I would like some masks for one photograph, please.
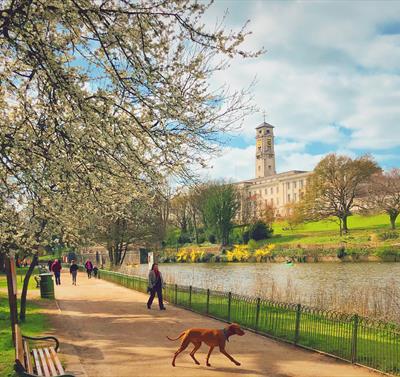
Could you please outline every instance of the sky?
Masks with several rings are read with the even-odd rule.
[[[266,112],[266,121],[275,126],[275,148],[277,172],[292,170],[312,170],[324,155],[333,152],[353,157],[369,153],[385,170],[400,166],[400,1],[310,1],[216,0],[207,15],[207,24],[212,25],[228,11],[225,23],[227,29],[238,30],[246,21],[250,21],[248,28],[252,33],[244,44],[246,48],[256,50],[264,48],[267,52],[256,59],[235,59],[228,70],[220,73],[215,77],[216,83],[227,83],[234,89],[246,88],[255,77],[256,83],[253,93],[255,104],[262,111],[246,118],[242,127],[221,150],[220,156],[210,159],[209,168],[201,173],[206,178],[236,181],[255,177],[255,129],[263,120],[262,110]]]

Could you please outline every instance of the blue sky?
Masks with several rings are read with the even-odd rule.
[[[372,154],[383,168],[400,167],[400,2],[396,1],[331,1],[303,1],[217,0],[207,15],[206,23],[213,26],[228,8],[226,28],[237,30],[249,19],[252,33],[246,42],[246,47],[253,49],[265,48],[268,52],[260,58],[245,60],[233,60],[229,70],[218,74],[214,79],[217,84],[227,83],[234,89],[246,88],[256,76],[257,84],[253,91],[256,105],[267,112],[267,121],[275,126],[277,168],[278,172],[294,169],[311,170],[326,153],[334,152],[355,156],[367,153]],[[223,148],[220,156],[212,159],[209,168],[204,174],[210,178],[223,178],[233,180],[254,178],[255,149],[254,144],[255,127],[262,122],[264,116],[260,112],[245,119],[242,127]]]

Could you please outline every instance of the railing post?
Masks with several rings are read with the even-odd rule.
[[[352,334],[351,351],[351,361],[352,363],[356,363],[357,361],[357,343],[358,331],[359,317],[356,313],[353,318],[353,330]]]
[[[260,298],[257,298],[256,316],[255,325],[255,331],[258,332],[259,321],[260,305]]]
[[[206,309],[206,313],[209,314],[209,309],[210,293],[210,289],[207,289],[207,294]]]
[[[189,286],[189,306],[191,309],[192,303],[192,286]]]
[[[230,291],[228,294],[228,322],[230,322],[231,314],[231,297],[232,295]]]
[[[175,284],[175,305],[177,305],[177,284]]]
[[[301,304],[297,304],[296,309],[296,315],[295,330],[294,343],[297,344],[299,340],[300,331],[300,327],[301,309]]]

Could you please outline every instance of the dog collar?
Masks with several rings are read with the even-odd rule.
[[[222,329],[223,335],[224,333],[225,340],[229,342],[229,340],[226,329],[224,329],[226,328]]]

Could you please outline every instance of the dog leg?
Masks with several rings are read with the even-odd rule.
[[[220,352],[223,354],[232,361],[235,365],[240,366],[241,364],[237,361],[230,355],[228,354],[224,348],[220,347]]]
[[[196,351],[200,348],[202,343],[200,342],[198,343],[194,343],[195,347],[194,348],[190,353],[190,355],[197,365],[201,365],[200,364],[195,357],[195,355]]]
[[[206,363],[207,366],[211,366],[211,364],[209,364],[209,359],[212,352],[214,348],[214,346],[210,346],[210,348],[207,356]]]
[[[188,346],[190,342],[187,338],[184,338],[181,345],[177,351],[175,352],[174,357],[172,362],[172,366],[176,367],[175,366],[175,361],[178,355],[185,350]]]

